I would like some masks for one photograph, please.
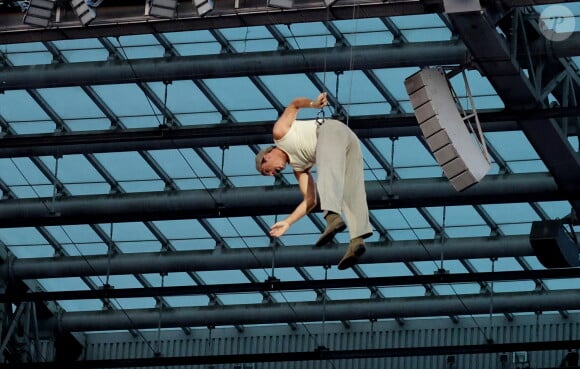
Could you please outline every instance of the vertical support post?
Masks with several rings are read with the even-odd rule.
[[[0,344],[0,353],[3,353],[16,329],[18,323],[22,314],[23,314],[26,303],[22,302],[23,303],[20,303],[15,313],[8,329]]]

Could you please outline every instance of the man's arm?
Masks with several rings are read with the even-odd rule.
[[[289,228],[293,224],[311,211],[317,205],[316,194],[316,188],[314,180],[309,171],[299,172],[295,171],[294,173],[297,179],[300,190],[303,196],[303,200],[298,205],[292,213],[284,220],[278,222],[271,227],[270,231],[270,235],[274,237],[281,237]]]
[[[273,130],[273,136],[275,140],[281,139],[288,131],[293,123],[296,119],[298,112],[300,108],[321,108],[327,105],[327,93],[323,91],[314,101],[308,98],[302,97],[295,98],[286,108],[274,125]]]

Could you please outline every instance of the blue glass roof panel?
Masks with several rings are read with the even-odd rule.
[[[277,301],[281,303],[298,302],[302,302],[315,301],[317,297],[316,293],[313,291],[284,291],[280,292],[275,292],[271,294],[273,298]]]
[[[50,120],[47,114],[37,103],[27,91],[21,90],[10,90],[0,94],[0,116],[8,122],[21,122],[44,121]],[[24,105],[27,109],[21,109]]]
[[[408,77],[417,72],[419,69],[415,67],[406,67],[404,68],[373,69],[374,72],[382,83],[388,88],[393,97],[402,104],[409,101],[409,97],[404,86],[404,80]],[[413,109],[405,109],[405,112],[413,113]]]
[[[135,84],[121,84],[117,85],[110,85],[94,86],[93,89],[110,109],[116,115],[122,120],[126,117],[133,117],[157,115],[161,117],[159,110],[151,102],[145,95],[141,89]]]
[[[319,92],[319,83],[332,95],[339,83],[338,100],[350,116],[387,114],[392,111],[412,112],[403,83],[417,68],[374,69],[377,81],[357,68],[354,58],[354,71],[344,71],[339,80],[334,72],[256,77],[267,87],[265,91],[247,77],[174,81],[167,86],[160,82],[134,84],[91,86],[114,117],[104,111],[79,87],[38,89],[47,106],[46,112],[27,91],[7,91],[0,95],[0,119],[17,133],[52,133],[56,126],[47,113],[50,108],[72,131],[109,129],[111,119],[120,118],[121,128],[156,127],[163,122],[162,107],[177,119],[176,125],[217,124],[229,115],[235,123],[276,120],[280,109],[297,96],[315,97]],[[218,175],[222,166],[227,179],[237,186],[273,185],[274,179],[256,174],[253,162],[254,152],[247,146],[235,146],[223,151],[220,147],[121,153],[94,154],[101,165],[125,191],[161,191],[165,189],[164,174],[180,189],[211,189],[223,186]],[[266,26],[222,29],[214,32],[194,31],[125,36],[119,38],[55,41],[40,43],[6,45],[2,48],[10,63],[18,65],[48,64],[52,62],[51,46],[55,46],[69,62],[107,60],[109,53],[105,45],[108,41],[121,56],[132,59],[162,57],[165,51],[164,39],[181,55],[214,55],[223,51],[217,39],[221,35],[239,53],[278,49],[277,33]],[[133,222],[98,225],[105,236],[111,232],[112,239],[121,253],[159,251],[165,237],[175,250],[213,250],[217,242],[208,231],[208,225],[233,248],[271,247],[266,228],[287,215],[280,214],[257,218],[245,217],[204,219],[205,226],[195,219],[151,222],[160,234],[158,240],[146,223]],[[291,46],[299,51],[312,48],[336,48],[335,30],[352,45],[391,44],[398,26],[404,37],[401,42],[420,42],[451,39],[451,32],[439,15],[408,16],[381,18],[306,23],[273,26]],[[108,250],[107,244],[90,225],[45,227],[54,240],[46,240],[36,228],[0,229],[0,240],[19,257],[51,257],[59,247],[68,255],[105,255]],[[437,228],[443,225],[442,206],[423,209],[385,209],[372,211],[373,219],[387,230],[386,239],[414,241],[434,239]],[[0,159],[0,181],[20,197],[52,196],[55,187],[36,165],[44,165],[49,172],[55,173],[56,163],[54,157],[42,157],[39,162],[26,159]],[[317,267],[275,269],[274,274],[283,280],[324,279],[326,271],[329,278],[358,278],[392,275],[410,275],[414,266],[423,274],[431,274],[441,266],[438,262],[426,261],[414,263],[363,264],[356,271]],[[509,132],[487,132],[486,136],[513,173],[548,172],[521,131]],[[441,178],[442,171],[422,142],[415,137],[401,137],[396,142],[394,166],[399,178]],[[59,162],[58,178],[72,194],[109,193],[110,186],[84,155],[65,155]],[[482,205],[491,223],[498,223],[500,235],[528,235],[531,222],[542,217],[527,203]],[[490,236],[490,227],[475,208],[468,206],[447,206],[444,232],[451,238]],[[382,161],[372,156],[368,146],[363,145],[367,180],[380,180],[388,188],[388,179],[381,163],[391,163],[389,138],[374,138],[368,141],[379,149]],[[482,109],[505,107],[488,80],[472,70],[467,72],[476,107]],[[310,219],[304,218],[295,224],[280,240],[285,247],[312,245],[321,232]],[[238,270],[198,272],[204,283],[248,283],[248,277]],[[473,259],[463,263],[457,260],[445,260],[442,266],[454,273],[466,273],[470,264],[477,271],[491,271],[492,263],[489,259]],[[494,270],[522,270],[522,262],[535,269],[544,268],[534,256],[521,259],[501,258],[493,263]],[[48,289],[90,289],[79,277],[40,281]],[[480,293],[479,283],[436,286],[434,292],[444,295]],[[424,286],[406,287],[382,287],[378,290],[388,297],[425,296]],[[548,217],[565,217],[571,212],[569,202],[543,202],[538,205]],[[262,295],[258,293],[219,295],[225,304],[262,303]],[[369,288],[328,290],[332,299],[370,298]],[[164,299],[174,306],[204,306],[209,303],[208,296],[183,296]],[[316,300],[315,290],[272,294],[278,302]],[[171,273],[162,280],[165,287],[196,284],[189,273]],[[535,287],[532,281],[493,284],[497,292],[530,291]],[[62,306],[72,311],[102,309],[101,300],[61,302]],[[155,307],[155,298],[114,300],[114,305],[129,308]],[[134,276],[109,276],[115,288],[144,287]],[[575,287],[577,280],[556,280],[545,283],[557,289]],[[461,76],[455,76],[452,82],[466,107],[465,91]],[[249,271],[258,282],[267,279],[273,271],[268,268]],[[161,286],[160,274],[146,274],[144,279],[153,286]],[[317,113],[315,109],[302,109],[299,118],[312,120]],[[349,241],[349,232],[342,232],[335,238],[345,246]],[[104,285],[107,275],[89,279],[97,286]],[[288,168],[283,175],[291,185],[297,182]],[[572,147],[578,148],[577,137],[568,137]],[[145,154],[152,159],[160,174],[144,158]],[[211,90],[207,97],[200,83],[205,83]],[[378,241],[380,236],[376,231],[369,242]],[[383,83],[385,90],[378,89],[375,82]],[[570,4],[578,15],[578,4]],[[498,166],[494,165],[491,173],[498,173]],[[327,117],[335,110],[327,108]],[[321,214],[315,215],[323,225]]]
[[[439,295],[452,296],[456,296],[464,294],[476,294],[481,292],[481,286],[476,283],[459,283],[457,284],[445,284],[437,285],[433,287],[434,291]]]
[[[406,286],[402,287],[383,287],[379,288],[380,292],[387,298],[409,297],[424,296],[425,294],[425,288],[421,286]]]
[[[359,266],[365,273],[369,277],[399,276],[408,276],[412,275],[411,271],[406,267],[404,263],[400,262],[395,262],[393,263],[382,263],[361,265]]]
[[[250,52],[273,51],[277,50],[278,46],[278,42],[274,39],[272,37],[271,33],[263,26],[256,27],[232,28],[223,29],[219,31],[228,41],[235,51],[241,53]]]
[[[51,107],[58,116],[63,119],[96,118],[100,118],[105,117],[103,113],[97,106],[94,101],[87,96],[80,87],[63,87],[59,88],[37,89],[38,92]]]
[[[37,52],[15,53],[8,53],[7,56],[8,61],[14,66],[36,65],[41,64],[51,64],[53,60],[53,55],[46,51],[44,52]]]
[[[506,132],[485,132],[486,140],[491,143],[498,152],[507,162],[519,160],[534,160],[539,159],[537,154],[525,136],[521,131],[510,131]]]
[[[258,110],[271,107],[267,100],[259,91],[249,78],[245,77],[236,77],[234,78],[228,78],[210,79],[204,80],[205,82],[219,100],[227,108],[232,111]],[[239,91],[245,91],[245,94],[240,94]]]
[[[50,257],[54,256],[54,250],[51,246],[47,245],[27,245],[23,246],[10,246],[9,249],[13,254],[16,257],[20,259],[31,258]]]
[[[33,186],[46,184],[50,184],[49,180],[29,158],[16,158],[0,159],[0,164],[6,169],[0,173],[0,177],[5,184],[12,185],[31,185]]]
[[[153,170],[137,152],[121,152],[117,153],[98,153],[94,155],[98,160],[114,177],[118,182],[129,181],[137,181],[158,180],[159,178]]]

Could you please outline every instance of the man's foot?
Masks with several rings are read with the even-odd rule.
[[[362,237],[358,237],[351,240],[349,246],[348,250],[338,264],[338,269],[343,270],[351,267],[357,263],[360,256],[364,254],[366,250],[364,242]]]
[[[315,245],[318,246],[322,246],[330,242],[334,237],[338,233],[343,231],[346,227],[346,225],[338,213],[329,212],[325,217],[327,223],[327,227],[318,240]]]

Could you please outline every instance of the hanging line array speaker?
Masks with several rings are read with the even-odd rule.
[[[489,161],[482,151],[475,138],[470,133],[451,93],[447,79],[442,69],[438,68],[425,68],[405,79],[405,86],[422,132],[432,153],[446,176],[457,191],[462,191],[478,183],[488,172],[491,166]]]

